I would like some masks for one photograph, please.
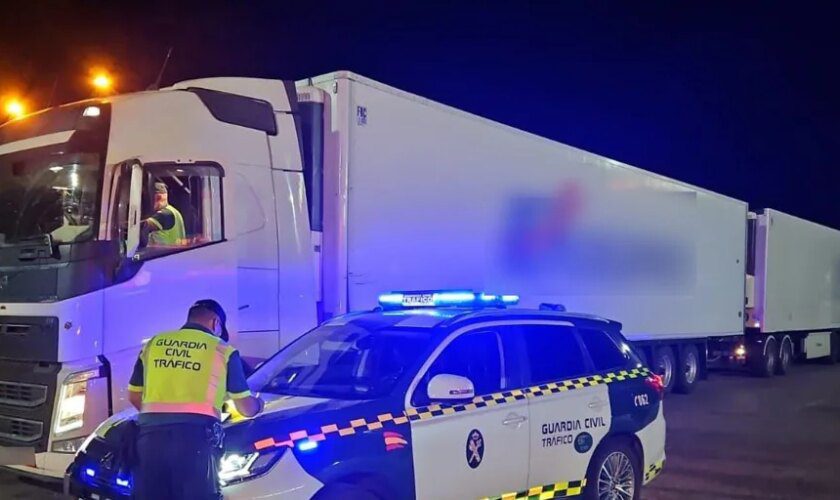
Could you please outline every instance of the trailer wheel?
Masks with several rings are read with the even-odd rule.
[[[775,372],[778,354],[777,343],[774,337],[768,336],[763,344],[757,343],[751,343],[750,349],[757,352],[748,352],[751,366],[751,370],[754,375],[760,377],[771,377]]]
[[[791,338],[789,336],[785,336],[782,340],[779,351],[775,372],[778,375],[786,375],[788,372],[792,363],[793,355],[793,346]]]
[[[660,346],[654,350],[653,370],[662,377],[663,386],[666,393],[671,392],[675,382],[675,371],[677,364],[673,349],[669,346]]]
[[[683,394],[688,394],[693,391],[697,383],[700,370],[699,354],[696,346],[692,344],[687,344],[681,348],[678,368],[675,373],[675,384],[674,391]]]

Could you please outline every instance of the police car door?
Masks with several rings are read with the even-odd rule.
[[[411,421],[415,491],[419,499],[450,499],[478,498],[523,490],[527,482],[529,433],[528,403],[522,392],[501,392],[510,389],[506,372],[506,346],[497,330],[473,327],[471,331],[454,332],[427,362],[409,393],[411,397],[409,412],[416,410],[420,417]],[[426,389],[432,377],[444,373],[469,378],[474,384],[476,398],[440,404],[442,409],[428,411],[438,403],[428,399]]]
[[[528,383],[532,386],[529,407],[531,420],[530,472],[529,487],[544,488],[554,492],[556,496],[573,496],[581,493],[589,462],[597,445],[609,431],[611,419],[609,398],[606,385],[587,375],[593,375],[592,364],[583,350],[575,328],[570,323],[546,322],[533,322],[521,327],[521,339],[528,360],[530,377]]]

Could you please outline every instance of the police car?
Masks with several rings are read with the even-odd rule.
[[[620,333],[620,323],[592,316],[563,312],[561,307],[544,305],[538,310],[514,308],[517,296],[447,291],[383,294],[378,309],[337,317],[309,332],[264,362],[248,380],[267,402],[265,413],[253,419],[229,418],[219,476],[225,498],[349,499],[544,498],[575,497],[628,500],[638,498],[642,487],[663,470],[665,436],[661,380],[644,366]],[[131,477],[125,470],[116,470],[116,449],[127,418],[118,415],[105,423],[77,456],[67,474],[73,494],[86,498],[116,498],[130,495]]]

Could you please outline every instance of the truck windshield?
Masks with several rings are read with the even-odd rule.
[[[429,344],[430,334],[424,331],[397,329],[387,329],[371,331],[356,325],[327,326],[316,329],[301,338],[269,360],[250,377],[251,386],[263,392],[276,394],[343,399],[376,399],[390,394],[398,382],[411,371],[415,364],[426,351]]]
[[[18,154],[0,157],[0,246],[11,245],[49,235],[54,243],[72,243],[92,238],[96,227],[100,172],[100,155],[88,153],[68,154],[22,156]]]

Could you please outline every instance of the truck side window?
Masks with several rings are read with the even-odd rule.
[[[581,338],[590,356],[597,371],[600,372],[626,368],[631,362],[631,355],[629,351],[624,353],[606,332],[600,330],[590,329],[580,329]]]
[[[143,220],[141,228],[141,258],[150,258],[223,240],[222,183],[221,171],[215,167],[207,165],[170,165],[168,166],[150,166],[145,173],[143,199]]]
[[[430,404],[427,392],[428,383],[435,375],[442,374],[458,375],[470,379],[474,386],[476,396],[494,393],[506,388],[502,358],[500,337],[496,332],[488,331],[477,331],[463,334],[458,337],[447,346],[434,361],[418,385],[412,397],[412,406],[424,406]]]
[[[549,382],[563,380],[585,375],[587,370],[586,361],[573,327],[558,325],[522,325],[522,337],[530,369],[530,374],[528,385],[537,385]]]

